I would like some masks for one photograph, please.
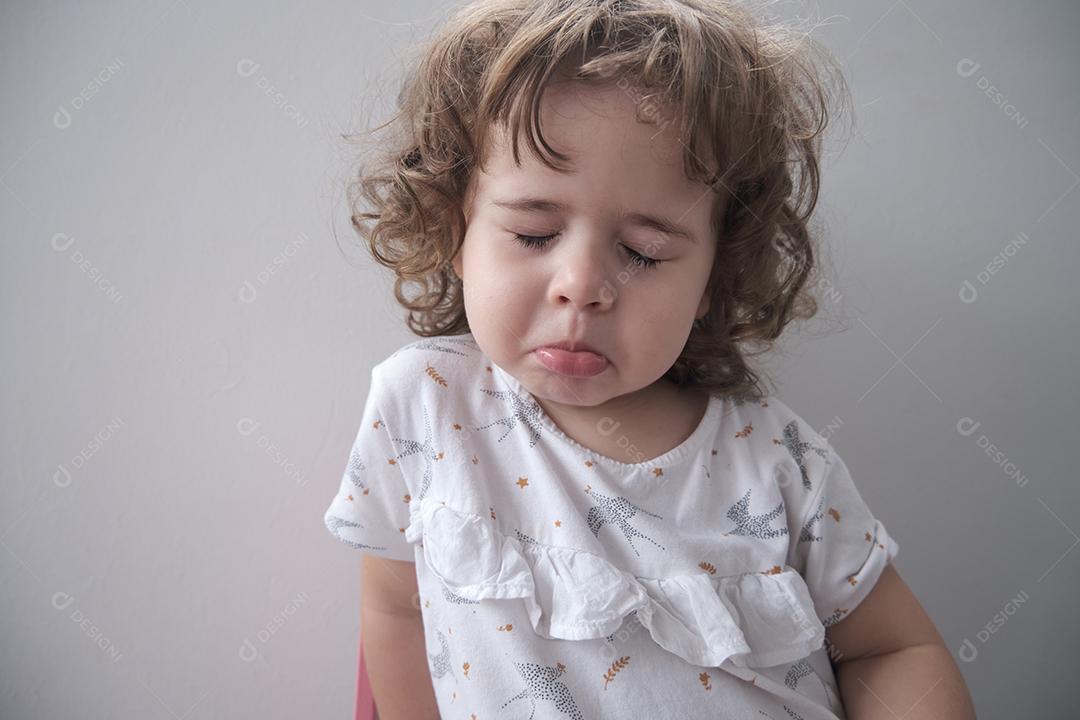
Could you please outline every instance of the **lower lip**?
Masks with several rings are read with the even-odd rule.
[[[577,351],[573,352],[562,349],[547,347],[542,347],[535,350],[538,360],[549,369],[563,375],[573,377],[587,377],[597,375],[607,368],[608,362],[607,357],[586,351]]]

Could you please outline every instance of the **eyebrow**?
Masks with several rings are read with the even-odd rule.
[[[634,225],[654,230],[660,233],[684,239],[692,243],[696,243],[696,238],[688,229],[666,218],[639,212],[628,212],[621,215],[621,220]],[[562,212],[567,209],[565,205],[557,202],[540,198],[527,197],[511,200],[493,200],[491,204],[505,209],[519,211]]]

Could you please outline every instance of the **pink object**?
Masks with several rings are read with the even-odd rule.
[[[355,720],[378,720],[373,694],[367,672],[363,650],[363,645],[361,641],[359,651],[359,660]]]

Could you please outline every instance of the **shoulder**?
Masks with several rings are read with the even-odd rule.
[[[485,357],[470,333],[456,336],[438,336],[418,339],[403,345],[373,367],[371,374],[371,392],[386,409],[398,408],[404,410],[422,405],[440,404],[461,400],[463,395],[470,391],[487,370]]]
[[[399,382],[415,384],[425,377],[439,385],[438,375],[460,376],[470,374],[484,363],[484,355],[470,333],[456,336],[438,336],[418,339],[402,346],[373,367],[373,376],[384,384],[394,385]]]
[[[776,395],[768,395],[761,399],[727,403],[729,409],[722,424],[725,442],[734,445],[740,456],[751,460],[757,473],[775,480],[787,506],[797,514],[815,498],[828,468],[835,462],[835,453],[827,438],[799,413]]]
[[[740,424],[742,432],[737,439],[753,437],[760,444],[788,449],[789,445],[829,449],[828,443],[825,437],[815,429],[813,425],[786,403],[775,395],[768,395],[759,400],[727,401],[724,416],[725,430]]]

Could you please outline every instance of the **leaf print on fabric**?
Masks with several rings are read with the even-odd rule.
[[[746,491],[745,495],[728,510],[727,517],[735,523],[736,528],[723,534],[728,535],[738,535],[763,539],[768,539],[789,534],[787,528],[776,529],[770,527],[773,520],[782,514],[784,506],[783,500],[772,510],[767,513],[755,515],[749,512],[752,488]]]
[[[500,709],[504,709],[512,703],[522,698],[529,698],[531,705],[529,720],[535,715],[537,701],[553,701],[556,709],[575,720],[584,720],[575,703],[568,687],[557,679],[565,673],[565,666],[558,664],[558,669],[533,663],[515,663],[513,664],[526,683],[526,688],[502,705]]]
[[[797,421],[791,420],[784,428],[782,441],[774,440],[774,443],[784,445],[798,466],[802,477],[803,485],[806,490],[812,490],[812,485],[808,475],[804,460],[808,451],[812,451],[827,460],[828,454],[825,448],[801,440]]]
[[[438,372],[435,368],[429,365],[425,368],[425,372],[434,382],[443,387],[447,387],[449,386],[446,380]]]
[[[485,425],[473,427],[475,431],[482,431],[496,425],[506,426],[506,431],[497,441],[501,442],[520,424],[527,428],[530,437],[529,448],[533,447],[539,439],[542,426],[539,419],[541,410],[538,404],[530,398],[525,399],[510,390],[495,391],[484,388],[479,388],[482,392],[510,404],[511,408],[511,414]]]
[[[615,679],[617,674],[629,664],[630,656],[625,656],[617,659],[609,668],[603,676],[604,682],[604,690],[606,690],[609,683]]]
[[[667,550],[663,546],[630,525],[628,521],[640,512],[658,519],[662,517],[638,507],[623,497],[611,497],[600,494],[587,487],[586,492],[597,501],[596,505],[590,507],[587,513],[587,522],[590,530],[598,538],[601,527],[606,524],[610,524],[618,526],[629,545],[636,555],[641,556],[633,542],[633,537],[643,538],[651,542],[662,550]]]

